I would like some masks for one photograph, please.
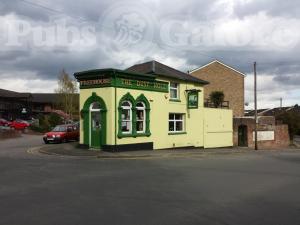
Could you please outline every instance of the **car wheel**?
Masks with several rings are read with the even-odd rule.
[[[49,144],[49,142],[45,140],[44,141],[45,144]]]

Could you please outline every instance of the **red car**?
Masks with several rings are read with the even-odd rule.
[[[22,120],[18,120],[18,119],[16,120],[12,122],[11,121],[10,127],[15,129],[18,130],[24,130],[24,129],[29,127],[31,125],[27,122]]]
[[[47,144],[51,142],[58,143],[66,142],[72,140],[79,140],[79,130],[77,126],[71,125],[57,125],[52,131],[45,134],[43,138],[43,139],[46,145]]]
[[[0,119],[0,126],[10,126],[11,124],[11,122],[4,119]]]

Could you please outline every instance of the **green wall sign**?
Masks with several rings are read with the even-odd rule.
[[[169,90],[168,84],[167,82],[155,81],[139,80],[123,78],[116,78],[116,83],[115,83],[117,87],[133,89],[144,90],[154,91],[161,92],[168,92]]]
[[[129,78],[115,77],[103,77],[105,76],[101,77],[90,79],[92,78],[85,80],[80,80],[80,89],[96,88],[107,87],[115,87],[131,89],[146,90],[151,91],[162,92],[166,92],[166,94],[169,90],[169,86],[168,82],[157,81],[153,80],[142,80]]]

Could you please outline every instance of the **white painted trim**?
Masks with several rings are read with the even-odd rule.
[[[217,60],[215,60],[203,66],[190,71],[190,74],[197,71],[202,69],[212,64],[217,62],[218,63],[238,73],[243,76],[245,76],[247,75],[243,73],[223,63]]]

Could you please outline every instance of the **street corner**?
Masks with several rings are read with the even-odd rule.
[[[46,144],[30,148],[26,151],[28,154],[39,155],[48,155],[64,157],[98,157],[96,156],[100,154],[100,151],[91,151],[78,148],[77,149],[76,143],[66,143],[62,144]]]

